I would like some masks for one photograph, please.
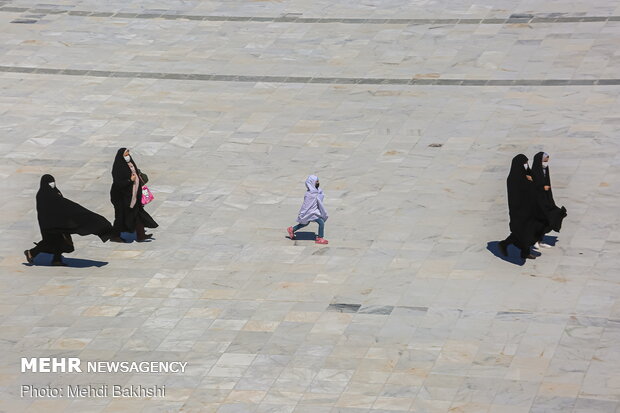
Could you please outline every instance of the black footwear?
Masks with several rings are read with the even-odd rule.
[[[68,266],[68,264],[67,264],[62,261],[53,261],[52,264],[52,266]]]
[[[33,264],[33,260],[34,258],[31,254],[29,250],[25,250],[24,253],[25,256],[28,263]]]
[[[145,234],[144,238],[138,239],[136,239],[136,242],[145,242],[152,239],[153,237],[153,235],[151,234]]]
[[[536,256],[535,256],[531,254],[527,255],[529,256],[523,257],[521,258],[528,259],[536,259]]]
[[[125,243],[125,240],[119,236],[114,236],[110,238],[110,241],[113,242],[121,243]]]
[[[500,251],[504,257],[508,256],[507,246],[503,242],[499,242],[498,246]]]

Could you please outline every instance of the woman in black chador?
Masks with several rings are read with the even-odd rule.
[[[35,243],[37,247],[24,251],[27,261],[32,264],[34,259],[40,252],[53,254],[52,265],[65,265],[62,260],[62,254],[73,252],[74,250],[71,234],[86,235],[92,234],[100,237],[103,242],[109,240],[112,234],[112,226],[107,219],[62,196],[57,187],[53,176],[46,174],[41,177],[40,186],[36,196],[36,206],[39,225],[42,236],[42,241]]]
[[[541,247],[550,248],[551,246],[542,242],[544,235],[552,230],[559,232],[561,229],[563,219],[568,215],[565,207],[558,207],[555,202],[553,196],[550,179],[550,173],[548,165],[549,155],[543,152],[539,152],[534,157],[532,165],[532,176],[535,188],[535,194],[537,202],[536,215],[538,219],[545,223],[545,227],[534,245],[537,248]]]
[[[507,181],[507,190],[510,221],[509,225],[511,233],[507,238],[499,243],[500,250],[504,256],[508,256],[507,249],[508,244],[513,244],[521,250],[520,258],[527,259],[534,259],[535,257],[530,252],[530,248],[537,240],[542,230],[544,224],[535,218],[535,209],[536,205],[534,184],[531,176],[528,175],[528,159],[524,154],[519,154],[513,158],[510,172]]]
[[[145,232],[145,227],[150,228],[155,228],[159,226],[145,210],[141,202],[141,192],[142,182],[144,175],[140,171],[131,156],[128,149],[124,148],[120,148],[117,152],[113,165],[112,172],[113,181],[110,193],[111,201],[114,207],[115,213],[115,217],[113,226],[115,231],[115,237],[120,237],[120,232],[136,232],[137,241],[142,242],[153,237]]]

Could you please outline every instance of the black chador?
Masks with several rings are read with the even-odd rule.
[[[113,226],[115,231],[115,237],[120,236],[120,232],[136,232],[138,241],[143,241],[152,236],[149,234],[145,234],[144,228],[155,228],[159,226],[145,210],[141,202],[141,184],[145,176],[141,173],[133,159],[126,148],[120,148],[117,153],[113,163],[112,172],[113,181],[110,192],[111,203],[113,204],[115,212],[115,217]]]
[[[73,252],[75,248],[70,234],[76,234],[84,236],[92,234],[99,236],[104,243],[112,236],[112,227],[109,221],[105,218],[64,197],[57,187],[53,176],[46,174],[41,177],[40,186],[36,196],[36,206],[39,225],[43,241],[38,242],[33,249],[24,251],[28,262],[32,263],[35,256],[42,252],[53,254],[53,265],[63,265],[61,254]]]
[[[537,202],[537,208],[536,212],[538,219],[545,223],[545,227],[540,236],[540,238],[552,230],[559,232],[561,229],[563,219],[568,215],[565,207],[558,207],[554,200],[551,185],[549,166],[543,165],[543,161],[548,159],[548,155],[543,152],[539,152],[534,157],[532,165],[532,176],[536,190],[535,194]]]
[[[530,252],[530,247],[536,242],[544,224],[535,218],[535,209],[536,203],[534,195],[535,191],[533,182],[529,176],[527,166],[528,159],[524,154],[519,154],[513,158],[509,175],[507,179],[507,186],[508,204],[510,221],[509,225],[511,233],[507,239],[499,243],[500,250],[502,251],[503,255],[507,255],[507,246],[512,243],[521,249],[521,258],[536,258]]]

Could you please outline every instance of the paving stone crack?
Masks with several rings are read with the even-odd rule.
[[[74,10],[57,8],[33,7],[20,7],[5,5],[0,8],[0,12],[11,13],[32,13],[56,15],[63,14],[71,16],[107,18],[142,19],[154,19],[158,18],[170,20],[211,21],[244,22],[311,24],[322,23],[398,25],[472,25],[487,24],[560,23],[597,22],[620,21],[620,16],[564,16],[558,17],[545,15],[541,16],[530,14],[513,14],[504,18],[428,18],[424,19],[400,18],[362,18],[304,17],[299,14],[289,14],[282,16],[237,16],[180,14],[175,11],[139,12],[110,12],[87,10]]]
[[[290,83],[313,84],[349,84],[372,85],[437,86],[573,86],[620,85],[620,78],[616,79],[466,79],[436,78],[432,79],[420,78],[407,79],[403,78],[358,78],[336,77],[296,76],[237,75],[148,72],[120,71],[108,71],[104,70],[44,68],[16,66],[0,66],[0,72],[9,73],[18,73],[73,76],[108,77],[196,81],[217,81],[255,83]]]

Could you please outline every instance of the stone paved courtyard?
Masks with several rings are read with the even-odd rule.
[[[0,0],[0,378],[0,412],[55,412],[458,413],[620,413],[620,142],[616,136],[620,120],[620,6],[614,1],[334,1],[78,1]],[[118,147],[130,147],[139,166],[149,174],[156,200],[146,208],[161,225],[150,243],[103,244],[95,237],[75,237],[76,252],[66,255],[67,268],[25,264],[22,251],[40,239],[34,201],[41,174],[52,173],[65,196],[111,219],[114,213],[109,200],[112,161]],[[556,246],[524,265],[513,248],[510,259],[499,257],[496,244],[508,231],[505,180],[513,156],[523,151],[531,159],[540,149],[549,152],[555,198],[569,213],[561,233],[547,239]],[[185,374],[20,373],[20,357],[78,357],[84,360],[187,361]],[[20,398],[23,385],[48,386],[84,384],[166,385],[164,398]],[[326,227],[327,247],[312,243],[312,223],[296,242],[285,237],[303,199],[305,177],[318,174],[330,214]]]

